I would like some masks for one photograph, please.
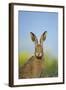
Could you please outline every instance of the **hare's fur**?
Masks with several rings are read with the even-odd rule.
[[[24,63],[24,65],[21,69],[20,72],[20,76],[18,77],[23,78],[36,78],[40,77],[43,67],[42,63],[43,65],[43,60],[39,59],[38,59],[34,56],[32,56],[28,61],[25,65]]]
[[[43,49],[43,42],[46,38],[46,30],[41,36],[40,40],[40,44],[38,44],[38,40],[35,35],[35,34],[31,32],[31,38],[34,43],[35,41],[35,55],[30,58],[23,66],[19,68],[19,78],[39,78],[41,75],[43,68],[44,57],[42,56],[44,56]]]

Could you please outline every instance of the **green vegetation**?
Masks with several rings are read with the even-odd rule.
[[[51,54],[47,53],[45,53],[44,57],[45,55],[44,59],[45,58],[43,65],[44,63],[44,68],[42,73],[41,76],[42,77],[57,77],[58,75],[58,62],[57,58],[53,57]],[[26,52],[22,53],[20,53],[19,58],[19,67],[22,66],[26,61],[27,63],[27,61],[30,57],[31,55]]]
[[[26,61],[27,63],[27,59],[28,60],[30,56],[27,52],[22,52],[24,53],[20,53],[19,56],[19,67],[23,65]]]
[[[46,53],[45,56],[44,67],[41,77],[57,77],[58,75],[58,60],[54,57],[53,57],[50,55]]]

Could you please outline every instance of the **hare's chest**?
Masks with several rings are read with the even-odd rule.
[[[32,65],[32,73],[33,77],[36,76],[34,77],[39,77],[41,73],[42,69],[42,62],[41,61],[37,61],[37,60],[33,62]]]

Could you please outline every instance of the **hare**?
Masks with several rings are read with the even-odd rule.
[[[38,43],[38,40],[34,33],[30,32],[31,37],[32,41],[35,43],[35,51],[34,56],[33,56],[27,61],[28,62],[23,65],[25,66],[20,67],[19,72],[19,76],[20,80],[22,78],[39,78],[41,75],[43,68],[44,52],[43,51],[43,41],[45,41],[46,37],[46,35],[47,31],[46,31],[41,35],[40,39],[40,43]]]

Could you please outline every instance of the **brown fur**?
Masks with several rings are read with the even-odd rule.
[[[20,72],[20,73],[19,77],[22,78],[36,78],[40,77],[43,67],[42,63],[43,65],[43,60],[39,59],[35,58],[37,57],[32,56],[28,61],[26,64],[25,63],[23,67],[21,67]]]
[[[19,78],[39,78],[43,69],[43,59],[44,61],[43,54],[43,45],[42,45],[44,40],[46,39],[46,30],[42,35],[40,39],[40,44],[38,44],[38,41],[35,35],[31,32],[31,38],[34,43],[35,41],[35,55],[30,58],[21,68],[20,66],[19,73]]]

